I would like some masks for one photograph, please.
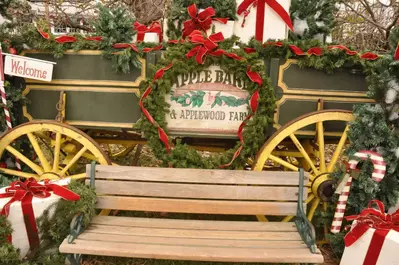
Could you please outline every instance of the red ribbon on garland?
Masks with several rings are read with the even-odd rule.
[[[236,54],[234,53],[229,53],[221,49],[214,50],[218,47],[217,43],[224,40],[223,34],[221,32],[214,34],[210,35],[208,38],[204,38],[201,32],[195,29],[190,35],[187,40],[192,43],[197,45],[186,54],[186,57],[189,59],[196,56],[196,60],[198,64],[204,64],[205,58],[207,54],[218,57],[224,55],[230,58],[237,60],[243,59]]]
[[[399,42],[398,44],[395,51],[394,58],[395,60],[399,60]]]
[[[145,34],[148,33],[152,32],[153,33],[157,33],[159,37],[159,42],[162,42],[162,28],[160,23],[158,22],[154,22],[148,27],[143,24],[142,24],[137,21],[134,24],[134,28],[138,31],[137,36],[137,42],[143,42],[145,37]]]
[[[191,18],[183,23],[183,38],[184,38],[190,35],[193,31],[198,30],[205,32],[211,28],[212,23],[213,19],[221,23],[225,24],[228,22],[228,18],[213,18],[211,17],[215,16],[215,12],[214,8],[210,7],[207,8],[203,11],[199,13],[196,4],[192,4],[194,5],[190,5],[187,9],[188,13]]]
[[[0,215],[8,216],[9,214],[11,205],[16,201],[20,201],[21,205],[30,247],[33,249],[38,247],[40,242],[32,203],[33,197],[42,198],[47,198],[51,196],[50,191],[68,201],[76,201],[80,199],[80,196],[64,187],[46,182],[43,184],[39,184],[35,179],[31,178],[24,182],[20,181],[13,182],[9,187],[5,189],[5,193],[0,194],[0,198],[11,198],[4,206],[0,213]],[[11,242],[11,235],[8,240]]]
[[[77,38],[72,36],[63,35],[56,38],[55,39],[56,42],[61,44],[64,43],[73,43],[77,41]],[[86,37],[85,40],[94,41],[102,41],[102,37],[100,36],[94,36],[92,37]],[[42,37],[48,40],[50,39],[50,35],[47,33],[41,30],[38,30],[38,31]]]
[[[139,105],[142,111],[145,116],[150,122],[152,125],[157,126],[158,134],[158,135],[160,139],[164,144],[168,153],[169,153],[171,149],[169,143],[168,137],[164,130],[159,126],[151,115],[145,107],[144,108],[143,100],[148,97],[148,96],[152,91],[152,86],[149,86],[140,98]],[[169,64],[169,65],[160,69],[156,72],[152,82],[154,85],[156,81],[164,76],[165,72],[173,66],[173,64]]]
[[[240,154],[243,148],[244,142],[243,136],[243,132],[244,126],[245,126],[247,121],[251,119],[252,117],[256,112],[258,108],[260,95],[259,94],[259,88],[252,94],[250,101],[251,112],[245,119],[241,124],[238,130],[237,134],[239,139],[241,143],[240,147],[235,151],[231,160],[228,164],[220,165],[219,168],[229,167]],[[259,73],[251,71],[250,67],[248,67],[246,73],[250,80],[253,82],[258,84],[258,86],[261,87],[263,83],[262,79]]]
[[[385,209],[384,205],[381,201],[375,200],[369,201],[368,208],[364,209],[359,215],[344,217],[349,221],[356,220],[356,224],[351,230],[344,238],[346,248],[352,245],[367,232],[370,228],[374,228],[375,230],[368,249],[363,265],[375,265],[377,262],[384,243],[386,237],[391,230],[399,231],[399,210],[391,215],[385,213]],[[377,209],[371,207],[374,203],[377,205]]]
[[[135,44],[123,43],[116,43],[115,45],[114,43],[112,47],[116,49],[123,49],[130,48],[135,51],[138,52],[139,52],[139,51],[136,45]]]
[[[265,6],[266,4],[272,9],[276,12],[289,28],[293,32],[293,25],[290,16],[286,10],[275,0],[244,0],[238,7],[237,11],[238,15],[244,14],[244,20],[242,26],[243,28],[245,23],[245,19],[250,13],[250,8],[256,6],[257,8],[256,22],[255,39],[262,42],[263,40],[263,35],[265,19]]]

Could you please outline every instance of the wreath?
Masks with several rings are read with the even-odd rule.
[[[173,42],[163,55],[164,57],[154,69],[155,73],[153,78],[147,79],[140,84],[141,95],[140,104],[143,114],[143,118],[139,126],[157,158],[163,161],[164,166],[183,168],[203,168],[208,169],[223,168],[242,169],[245,165],[248,158],[254,156],[264,142],[267,129],[272,122],[275,108],[275,99],[274,92],[269,79],[266,75],[264,61],[254,54],[248,54],[243,48],[233,47],[234,43],[230,40],[225,42],[222,33],[214,34],[206,38],[200,31],[193,31],[186,41]],[[170,94],[174,81],[181,75],[204,70],[213,65],[217,65],[227,74],[234,73],[237,78],[246,82],[245,89],[250,95],[250,99],[245,104],[249,103],[247,116],[237,131],[238,140],[235,147],[225,152],[204,156],[180,141],[176,141],[172,148],[172,142],[168,135],[166,117],[169,113],[170,105],[165,101],[165,97]],[[215,100],[216,104],[228,103],[228,105],[244,105],[235,99],[218,95]],[[199,105],[201,95],[188,95],[190,103]],[[187,99],[171,98],[183,104]]]

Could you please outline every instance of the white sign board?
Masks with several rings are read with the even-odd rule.
[[[249,93],[244,89],[246,84],[241,80],[237,78],[235,74],[229,74],[225,72],[218,66],[212,66],[206,70],[178,76],[172,88],[172,93],[166,97],[166,102],[170,104],[170,113],[167,114],[166,119],[168,126],[168,130],[174,135],[216,136],[223,137],[237,137],[237,131],[239,127],[248,114],[249,97]]]
[[[4,73],[13,76],[17,76],[32,79],[46,81],[50,82],[52,80],[53,66],[55,63],[31,58],[22,56],[10,55],[7,54],[5,58]]]

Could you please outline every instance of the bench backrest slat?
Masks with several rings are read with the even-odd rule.
[[[254,215],[258,214],[279,215],[295,215],[297,206],[299,179],[299,172],[262,172],[227,170],[176,169],[170,168],[154,168],[107,166],[96,166],[95,179],[95,185],[98,196],[97,208],[108,209],[189,213]],[[304,202],[307,198],[307,188],[304,187]],[[87,166],[87,176],[90,177],[91,166]],[[304,184],[307,185],[307,177]]]

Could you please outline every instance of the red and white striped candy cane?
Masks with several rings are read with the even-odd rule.
[[[7,101],[5,89],[4,87],[5,83],[4,71],[2,70],[4,69],[3,62],[3,55],[1,45],[0,46],[0,90],[2,102],[4,106],[3,108],[4,110],[7,127],[9,130],[12,129],[11,117],[10,114],[9,110],[7,106]],[[18,158],[16,158],[15,165],[19,171],[20,169],[21,171],[21,166]]]
[[[386,169],[386,164],[383,159],[381,155],[375,152],[366,150],[362,150],[354,154],[353,158],[349,162],[349,169],[354,171],[357,167],[358,163],[362,160],[368,160],[369,157],[373,163],[374,169],[372,175],[372,179],[377,182],[381,182],[385,175]],[[333,221],[331,228],[331,233],[335,234],[340,232],[349,194],[350,194],[351,184],[353,179],[350,175],[339,197]]]

